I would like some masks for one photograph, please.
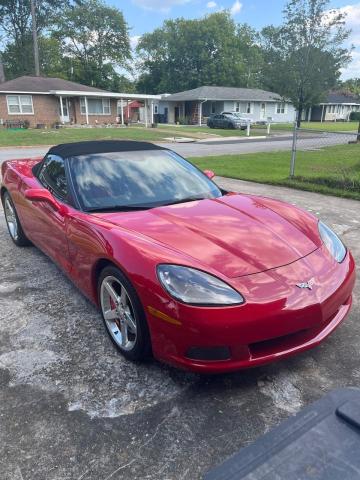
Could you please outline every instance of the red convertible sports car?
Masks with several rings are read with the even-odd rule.
[[[211,180],[213,172],[204,173],[172,151],[149,143],[121,141],[64,144],[51,148],[44,158],[7,161],[2,166],[1,196],[9,232],[16,245],[23,246],[31,242],[54,260],[72,280],[101,310],[105,326],[113,342],[126,358],[138,361],[152,353],[156,358],[177,366],[201,372],[224,372],[267,363],[316,346],[340,324],[350,309],[355,278],[355,265],[351,254],[332,230],[318,219],[294,206],[273,199],[224,191]]]

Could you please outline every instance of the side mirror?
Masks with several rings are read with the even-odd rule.
[[[53,209],[63,215],[67,213],[67,208],[63,205],[58,202],[55,198],[48,190],[44,189],[29,189],[25,191],[25,198],[31,201],[37,201],[46,202],[53,207]]]
[[[204,170],[203,172],[210,180],[214,178],[215,174],[212,170]]]

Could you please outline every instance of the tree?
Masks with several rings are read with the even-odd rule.
[[[324,98],[328,91],[336,85],[340,76],[340,68],[347,64],[350,59],[350,51],[342,46],[350,34],[344,27],[345,15],[338,10],[328,10],[329,0],[290,0],[284,10],[284,23],[279,27],[268,26],[262,30],[262,44],[264,55],[263,82],[264,87],[276,92],[291,100],[297,110],[297,123],[300,127],[302,112],[309,106],[320,103]]]
[[[39,44],[40,70],[43,75],[64,78],[69,78],[71,75],[71,66],[69,62],[64,59],[59,41],[50,37],[40,36],[38,39]],[[4,65],[8,79],[15,78],[22,75],[30,75],[34,74],[34,60],[32,42],[32,35],[28,31],[28,40],[22,52],[15,42],[7,44],[2,56]],[[20,56],[24,56],[24,61],[20,64],[18,60]]]
[[[179,19],[165,21],[162,27],[142,36],[137,48],[138,56],[140,60],[138,67],[141,73],[138,82],[138,89],[147,92],[171,92],[194,88],[203,85],[246,86],[256,86],[258,81],[261,57],[260,49],[256,44],[256,33],[247,25],[237,26],[228,11],[210,14],[202,19],[191,20]]]
[[[8,54],[12,55],[11,62],[13,65],[17,64],[17,75],[34,74],[33,47],[32,27],[31,14],[31,0],[0,0],[0,19],[1,31],[6,40],[5,50],[4,54],[9,64],[9,59]],[[62,7],[67,4],[67,0],[38,0],[36,3],[37,35],[41,35],[42,32],[49,28],[57,17]],[[6,72],[6,76],[12,77],[12,72]],[[4,57],[4,63],[6,68],[6,61]]]
[[[346,92],[350,93],[360,98],[360,78],[352,78],[347,80],[340,83],[340,88]]]
[[[71,60],[76,67],[75,80],[98,87],[107,88],[122,77],[115,70],[120,68],[127,69],[131,54],[128,27],[121,11],[115,8],[106,6],[101,0],[84,0],[65,9],[58,21],[54,35],[60,42],[67,61]]]

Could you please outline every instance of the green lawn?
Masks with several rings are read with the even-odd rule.
[[[160,141],[164,138],[164,133],[151,128],[138,128],[130,127],[128,128],[64,128],[57,130],[53,129],[45,130],[30,129],[26,130],[18,130],[4,129],[0,130],[0,146],[15,146],[38,145],[49,145],[69,142],[73,142],[87,140],[100,140],[123,139],[133,140]]]
[[[20,130],[4,129],[0,129],[0,146],[21,146],[50,145],[62,143],[90,140],[100,140],[121,139],[151,141],[163,141],[168,137],[190,137],[196,139],[203,139],[212,136],[244,136],[246,132],[238,130],[233,130],[211,129],[205,126],[199,127],[164,125],[159,124],[157,128],[146,128],[140,125],[133,125],[129,127],[110,128],[67,128],[42,130],[32,129],[18,129]],[[264,131],[259,131],[253,130],[250,135],[264,135]]]
[[[334,132],[353,131],[357,131],[358,129],[359,122],[301,122],[301,128],[314,130]],[[271,129],[272,131],[279,130],[293,130],[293,124],[289,123],[282,123],[272,125]]]
[[[344,145],[324,148],[317,151],[301,151],[297,153],[296,176],[293,180],[289,179],[290,151],[219,156],[215,157],[195,157],[190,160],[200,168],[213,170],[217,175],[257,182],[278,185],[360,200],[360,144],[354,145]]]

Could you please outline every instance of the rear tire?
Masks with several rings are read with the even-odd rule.
[[[151,354],[151,343],[149,331],[144,310],[135,289],[127,278],[119,269],[114,266],[108,266],[103,269],[98,280],[98,300],[102,315],[105,327],[112,341],[118,350],[129,360],[143,360]]]
[[[16,245],[20,247],[29,246],[31,243],[26,236],[22,228],[15,206],[9,193],[6,190],[2,197],[2,202],[4,210],[7,227],[11,238]]]

